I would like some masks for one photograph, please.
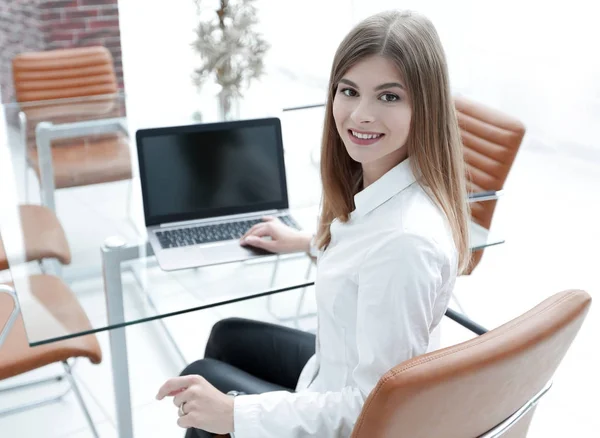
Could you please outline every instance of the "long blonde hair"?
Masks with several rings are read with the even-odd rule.
[[[433,25],[427,18],[409,11],[387,11],[370,17],[358,24],[343,40],[336,52],[331,70],[322,141],[321,160],[321,175],[323,186],[323,196],[319,230],[316,239],[318,248],[325,248],[331,240],[330,225],[335,218],[345,223],[354,209],[354,195],[360,190],[362,178],[362,167],[349,156],[337,131],[332,110],[333,102],[338,84],[346,72],[359,61],[374,55],[382,56],[392,61],[404,79],[412,109],[411,125],[407,141],[407,151],[414,174],[420,176],[419,183],[447,216],[458,253],[459,273],[466,269],[470,259],[468,228],[469,206],[467,200],[465,169],[461,139],[453,100],[450,89],[446,59],[439,37]]]

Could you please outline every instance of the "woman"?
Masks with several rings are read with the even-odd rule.
[[[366,398],[383,374],[401,362],[431,350],[430,335],[447,308],[457,273],[466,267],[469,257],[467,224],[468,212],[461,145],[443,49],[431,21],[411,12],[385,12],[371,17],[358,24],[342,42],[335,55],[331,73],[322,144],[321,170],[323,198],[319,230],[314,238],[292,230],[270,217],[250,230],[242,242],[276,252],[296,251],[314,246],[318,253],[316,288],[319,318],[316,343],[311,334],[269,324],[237,319],[221,321],[213,328],[204,359],[188,366],[181,377],[168,380],[159,391],[158,399],[171,395],[180,412],[179,426],[189,428],[187,437],[208,436],[201,429],[217,433],[235,432],[235,437],[330,437],[349,436]],[[236,390],[255,394],[233,397],[220,391]]]

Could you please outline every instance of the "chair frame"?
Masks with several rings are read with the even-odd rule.
[[[506,434],[510,429],[514,425],[532,409],[536,406],[540,399],[548,392],[551,387],[553,382],[549,381],[544,388],[517,411],[505,420],[487,432],[476,438],[498,438]]]
[[[65,371],[64,374],[0,389],[0,393],[24,389],[24,388],[49,383],[54,381],[61,382],[65,377],[69,384],[67,390],[57,396],[53,396],[42,400],[20,405],[6,409],[0,411],[0,417],[2,417],[39,407],[62,400],[72,389],[77,401],[83,411],[94,438],[100,437],[85,403],[77,383],[72,373],[72,365],[63,360],[62,364]],[[0,347],[3,345],[16,321],[20,313],[20,305],[14,289],[7,285],[0,284],[0,293],[6,293],[12,297],[14,305],[13,310],[4,326],[0,332]]]
[[[36,125],[36,147],[38,152],[40,173],[40,192],[42,204],[49,208],[56,213],[54,172],[52,158],[52,150],[51,141],[59,139],[64,139],[121,132],[129,136],[129,131],[125,117],[112,118],[56,124],[49,122],[41,122]],[[23,110],[19,115],[23,146],[27,148],[26,137],[27,120]],[[25,184],[26,196],[28,196],[27,174],[25,177]],[[93,97],[106,98],[106,94]],[[27,160],[27,153],[24,158]]]
[[[56,186],[54,178],[54,169],[52,153],[52,141],[57,140],[121,132],[129,136],[127,121],[125,117],[114,117],[105,119],[89,120],[66,123],[39,122],[36,126],[36,146],[39,162],[39,185],[40,203],[57,214],[55,198]],[[19,126],[22,146],[24,151],[28,149],[27,132],[27,118],[25,112],[26,108],[35,104],[23,102],[19,114]],[[26,202],[29,202],[29,180],[28,175],[30,167],[28,160],[28,154],[24,152],[23,157],[24,180],[23,184]],[[95,274],[96,270],[88,271],[84,269],[80,269],[69,276],[69,280],[88,278],[90,274]],[[77,102],[77,97],[44,101],[45,104],[67,104],[71,102]],[[107,99],[115,95],[108,95],[86,96],[90,101]],[[130,178],[129,183],[128,198],[126,204],[130,209],[133,187]],[[131,217],[131,210],[127,216],[133,229],[137,230],[136,226]],[[52,267],[56,272],[63,278],[61,267]]]

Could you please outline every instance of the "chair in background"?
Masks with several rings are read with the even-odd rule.
[[[16,56],[12,62],[16,98],[21,107],[20,122],[26,153],[27,165],[33,169],[46,192],[43,196],[42,202],[54,210],[54,189],[80,186],[131,179],[131,163],[125,122],[116,125],[112,123],[100,128],[102,122],[123,119],[124,109],[122,100],[116,99],[118,88],[111,54],[105,47],[95,46],[39,52],[25,53]],[[42,150],[46,146],[50,151]]]
[[[482,104],[462,96],[455,96],[455,104],[464,150],[467,173],[468,192],[470,193],[472,221],[489,232],[497,202],[498,195],[502,190],[525,134],[525,127],[519,120]],[[483,253],[483,249],[473,251],[472,259],[466,274],[471,274],[481,260]]]
[[[555,294],[521,316],[499,327],[466,342],[405,361],[384,375],[367,399],[352,433],[352,438],[388,438],[395,437],[428,438],[433,437],[456,438],[496,438],[525,438],[538,401],[551,386],[551,379],[581,327],[591,303],[591,297],[584,291],[571,290]]]
[[[66,373],[41,380],[0,389],[0,393],[17,390],[35,385],[60,381],[66,378],[69,384],[68,390],[57,396],[10,408],[0,411],[0,416],[5,416],[60,400],[72,390],[85,415],[94,436],[99,437],[72,373],[72,365],[69,360],[85,356],[94,364],[100,363],[102,358],[100,346],[95,336],[91,335],[30,347],[26,333],[19,303],[12,284],[0,284],[0,381],[55,363],[62,363]],[[21,224],[25,238],[24,246],[27,260],[40,262],[47,258],[52,258],[66,264],[71,260],[70,250],[64,233],[55,215],[48,209],[42,206],[27,205],[20,207]],[[68,331],[79,332],[83,330],[91,330],[91,325],[73,293],[65,283],[56,276],[43,273],[29,276],[30,294]],[[0,270],[9,269],[8,258],[0,238]]]

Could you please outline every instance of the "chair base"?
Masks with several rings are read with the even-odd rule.
[[[69,387],[58,396],[53,396],[42,400],[36,401],[32,403],[24,404],[0,411],[0,417],[11,415],[57,402],[61,400],[73,390],[78,403],[83,411],[94,438],[99,438],[99,436],[90,414],[84,401],[78,386],[72,374],[72,366],[66,361],[62,363],[65,370],[64,374],[31,382],[2,389],[0,392],[5,392],[19,390],[24,388],[52,382],[59,382],[65,379],[69,382]]]

